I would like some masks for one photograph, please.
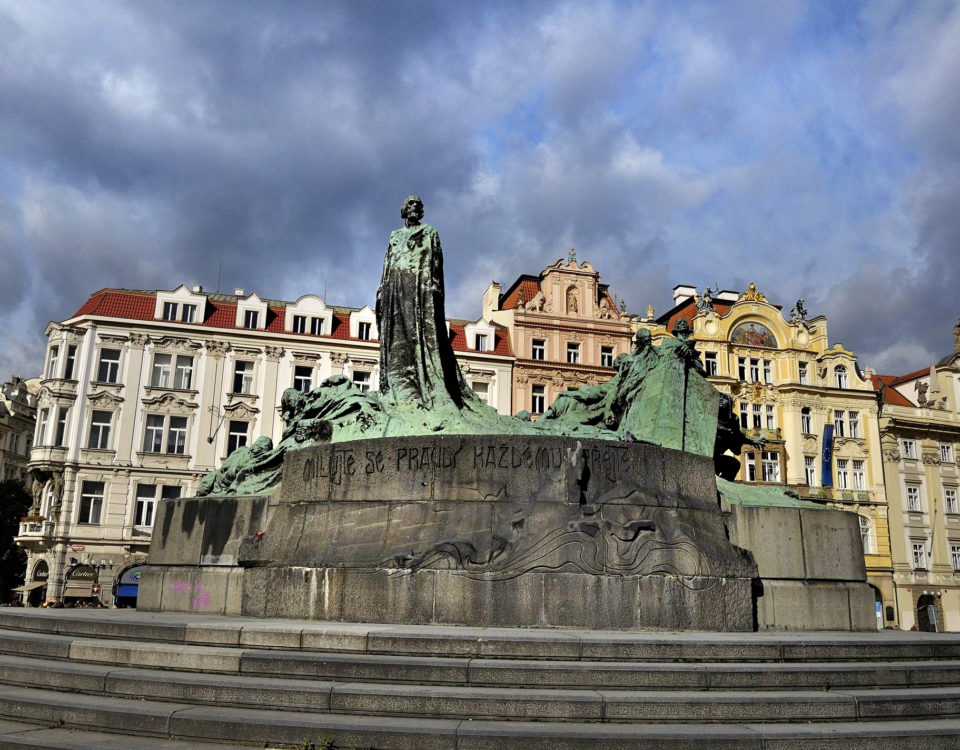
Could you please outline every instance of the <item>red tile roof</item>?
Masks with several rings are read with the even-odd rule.
[[[103,289],[93,294],[72,317],[80,317],[85,315],[133,320],[155,320],[156,292],[118,289]],[[342,340],[360,340],[350,336],[349,311],[333,311],[331,332],[325,335],[299,334],[284,331],[286,310],[281,303],[268,306],[265,331],[271,333],[297,335],[314,338],[330,338]],[[233,299],[213,299],[208,294],[205,318],[197,323],[205,328],[238,329],[236,322],[237,301]],[[463,324],[451,324],[451,331],[454,335],[452,344],[455,351],[474,351],[467,347]],[[491,354],[512,356],[512,351],[507,337],[503,331],[498,329],[495,334],[495,347]]]
[[[664,315],[657,318],[657,322],[665,326],[668,331],[672,331],[675,324],[681,319],[683,319],[692,324],[693,319],[696,315],[697,311],[694,298],[690,298],[677,306]],[[713,300],[713,307],[720,317],[724,317],[729,313],[733,303]]]
[[[508,291],[499,309],[512,309],[517,307],[519,302],[519,295],[522,290],[524,304],[529,303],[539,293],[540,289],[539,282],[532,277],[520,277]]]
[[[915,405],[895,389],[894,385],[898,381],[902,380],[905,376],[872,375],[871,378],[874,390],[879,391],[881,382],[887,386],[884,396],[884,403],[892,405],[913,407]]]

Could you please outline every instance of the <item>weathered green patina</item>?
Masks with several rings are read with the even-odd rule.
[[[501,415],[481,401],[465,382],[455,359],[445,325],[442,249],[436,229],[420,222],[424,209],[419,197],[411,194],[400,211],[405,225],[391,234],[377,298],[377,318],[380,336],[380,392],[361,392],[343,375],[331,377],[307,394],[289,388],[282,398],[282,415],[286,428],[276,448],[265,438],[230,455],[219,470],[208,475],[198,488],[198,496],[268,494],[279,484],[284,452],[316,444],[372,438],[441,434],[470,435],[547,435],[647,443],[704,456],[714,456],[718,472],[729,477],[733,460],[726,451],[738,452],[743,444],[763,444],[744,436],[728,402],[705,378],[688,322],[681,320],[673,331],[675,337],[653,346],[648,330],[638,330],[632,353],[618,356],[615,376],[606,383],[563,393],[536,423],[524,411],[515,417]]]

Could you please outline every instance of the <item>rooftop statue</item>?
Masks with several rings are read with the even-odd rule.
[[[722,457],[728,448],[737,452],[743,443],[762,444],[745,436],[721,394],[706,380],[688,322],[680,319],[673,331],[674,336],[655,346],[647,329],[638,330],[631,354],[620,354],[615,363],[617,372],[609,382],[562,393],[538,421],[501,415],[481,401],[467,384],[458,367],[446,329],[442,249],[437,231],[423,222],[423,202],[414,194],[406,199],[400,212],[405,225],[391,233],[375,308],[380,338],[380,392],[361,392],[345,375],[333,375],[307,394],[288,388],[280,403],[286,430],[275,448],[266,437],[230,455],[219,470],[208,475],[201,483],[197,495],[267,495],[279,484],[284,452],[315,444],[368,438],[434,434],[463,435],[545,435],[642,442],[715,458],[719,474],[729,476],[731,456]]]

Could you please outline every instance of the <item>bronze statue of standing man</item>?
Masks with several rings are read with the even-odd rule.
[[[377,294],[376,313],[380,339],[380,396],[385,404],[411,405],[433,410],[450,404],[459,409],[477,399],[460,373],[446,329],[442,249],[436,228],[423,223],[423,203],[419,196],[411,195],[404,201],[401,211],[405,226],[391,233],[384,263],[381,283]]]

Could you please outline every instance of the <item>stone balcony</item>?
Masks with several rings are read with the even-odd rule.
[[[54,531],[55,523],[52,521],[42,520],[44,521],[20,521],[18,537],[32,537],[34,538],[52,536]]]

